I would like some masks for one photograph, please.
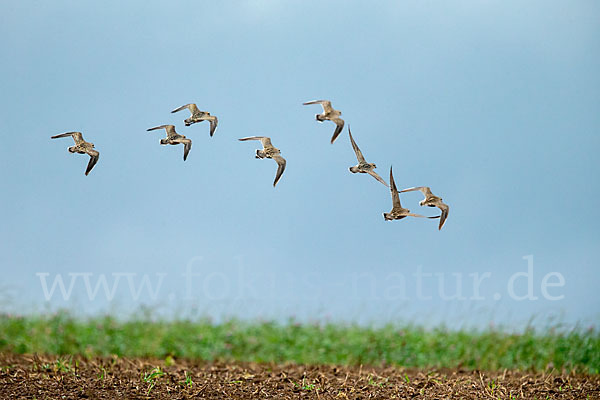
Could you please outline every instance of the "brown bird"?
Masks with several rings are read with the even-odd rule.
[[[330,101],[326,100],[315,100],[313,101],[306,102],[302,104],[305,105],[320,104],[323,108],[323,113],[314,115],[317,121],[322,122],[326,120],[330,120],[336,124],[336,128],[333,135],[331,139],[331,143],[332,145],[341,132],[344,126],[344,120],[340,118],[341,114],[341,111],[333,109]]]
[[[147,129],[147,131],[151,131],[161,129],[165,129],[166,131],[167,137],[160,140],[160,145],[171,145],[184,144],[184,149],[183,160],[185,161],[191,148],[192,144],[192,140],[185,137],[187,136],[177,134],[173,125],[163,125]]]
[[[377,167],[374,163],[367,163],[362,153],[357,145],[354,140],[351,134],[350,127],[348,127],[349,137],[353,148],[359,163],[355,166],[349,167],[349,171],[353,173],[366,173],[372,176],[387,187],[389,185],[373,170]]]
[[[433,219],[440,218],[440,216],[426,217],[422,215],[411,213],[409,209],[403,208],[401,204],[398,191],[394,180],[392,171],[392,167],[390,167],[390,187],[392,198],[393,206],[392,210],[388,213],[383,213],[383,216],[386,221],[391,220],[395,220],[402,219],[408,216]]]
[[[239,141],[260,140],[263,147],[263,150],[257,149],[255,158],[261,159],[265,158],[269,158],[275,160],[279,164],[273,184],[274,188],[281,177],[285,169],[286,165],[286,161],[280,154],[280,150],[273,146],[269,137],[255,136],[253,137],[247,137],[239,139]]]
[[[439,208],[441,211],[440,221],[438,229],[441,230],[444,224],[449,212],[449,206],[441,201],[444,200],[440,197],[433,195],[429,187],[414,187],[408,188],[399,192],[402,193],[412,191],[420,191],[426,198],[418,203],[422,206],[435,207]]]
[[[68,148],[68,151],[72,153],[85,154],[89,155],[90,157],[85,173],[86,177],[93,168],[97,162],[99,157],[99,152],[96,150],[94,150],[94,144],[84,140],[81,132],[69,132],[61,134],[50,137],[53,139],[61,138],[70,136],[74,139],[75,145]]]
[[[209,112],[199,110],[195,103],[191,103],[182,106],[170,112],[175,113],[182,110],[186,108],[191,112],[191,116],[184,120],[185,126],[189,126],[195,123],[206,121],[210,121],[210,136],[212,137],[217,127],[218,123],[218,119],[216,116],[212,116]]]

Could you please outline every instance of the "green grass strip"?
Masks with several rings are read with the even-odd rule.
[[[0,352],[96,356],[156,357],[161,358],[169,356],[207,360],[231,360],[265,362],[293,362],[307,364],[390,364],[408,367],[439,367],[493,370],[509,369],[530,370],[543,370],[548,368],[597,374],[600,370],[600,333],[595,330],[566,330],[551,329],[541,332],[529,329],[517,334],[500,330],[468,331],[457,331],[444,328],[426,329],[416,326],[387,325],[379,327],[367,327],[349,324],[325,323],[316,324],[306,323],[245,322],[234,320],[216,325],[205,320],[154,321],[148,318],[124,321],[108,316],[83,319],[62,312],[51,316],[18,316],[0,315]]]

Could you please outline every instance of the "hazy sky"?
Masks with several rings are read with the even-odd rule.
[[[192,311],[220,318],[225,316],[390,321],[445,322],[452,325],[515,324],[528,319],[596,323],[600,320],[599,217],[600,178],[600,4],[596,1],[504,1],[335,1],[122,2],[38,1],[3,2],[0,6],[0,114],[4,141],[1,146],[0,307],[21,312],[67,306],[77,311],[134,310],[144,303],[173,316]],[[386,180],[392,164],[398,187],[428,185],[450,205],[450,216],[441,232],[435,220],[408,219],[386,223],[381,214],[391,209],[390,191],[371,177],[347,172],[357,162],[345,131],[333,145],[328,144],[335,125],[314,121],[320,106],[302,106],[302,101],[329,98],[345,119],[365,156]],[[259,142],[237,142],[237,137],[268,135],[287,160],[287,168],[276,189],[272,187],[276,163],[253,158]],[[52,135],[77,130],[100,151],[100,160],[88,177],[84,176],[88,156],[67,153],[72,139],[49,140]],[[219,117],[219,127],[211,139],[206,122],[185,128],[186,112],[171,114],[173,108],[191,102]],[[159,124],[169,124],[194,141],[188,160],[182,161],[182,146],[159,146],[164,133],[145,130]],[[44,296],[44,278],[49,288],[57,275],[74,288],[64,301],[57,286],[51,296]],[[418,213],[435,214],[437,210],[420,208],[421,193],[402,194],[403,205]],[[100,289],[90,301],[89,291],[103,276],[115,289],[114,298]],[[527,272],[530,262],[531,282],[516,273]],[[519,300],[530,288],[535,299]],[[144,273],[155,292],[143,286]]]

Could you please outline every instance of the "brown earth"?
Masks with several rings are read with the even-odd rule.
[[[600,399],[600,375],[591,375],[559,373],[534,373],[511,371],[490,372],[440,369],[423,370],[387,367],[308,366],[289,364],[228,363],[222,362],[209,363],[198,361],[113,358],[62,358],[32,355],[0,354],[0,399],[189,399],[261,399],[266,398],[289,399]]]

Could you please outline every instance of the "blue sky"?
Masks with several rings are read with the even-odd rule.
[[[67,306],[77,311],[132,310],[146,303],[169,314],[191,309],[213,316],[326,318],[365,321],[411,320],[426,323],[513,325],[530,318],[597,323],[599,315],[598,220],[600,124],[600,5],[593,1],[376,2],[281,2],[259,1],[205,2],[23,2],[0,4],[0,45],[2,49],[0,110],[5,140],[0,148],[2,269],[3,307],[20,312]],[[419,219],[385,222],[381,214],[391,209],[389,190],[368,176],[350,174],[346,168],[357,163],[345,132],[330,146],[333,124],[314,121],[319,106],[302,106],[303,101],[327,97],[342,114],[368,161],[375,163],[385,179],[392,164],[398,187],[428,185],[451,206],[449,219],[440,233],[436,221]],[[86,297],[83,279],[74,283],[74,294],[65,300],[56,294],[46,303],[39,272],[68,279],[68,273],[92,273],[92,280],[130,272],[136,285],[145,273],[155,283],[166,274],[155,297],[144,291],[135,300],[122,280],[114,299]],[[236,141],[250,135],[269,135],[289,164],[277,188],[271,187],[276,168],[274,161],[253,159],[257,143]],[[88,157],[67,153],[71,140],[50,140],[51,135],[78,129],[100,152],[100,160],[88,177],[83,175]],[[527,271],[527,255],[533,255],[534,300],[517,300],[508,297],[507,284],[515,273]],[[170,115],[171,110],[190,101],[220,118],[216,134],[210,139],[207,123],[184,127],[185,112]],[[168,122],[194,142],[188,159],[183,163],[181,146],[159,146],[163,134],[145,129]],[[417,271],[438,274],[450,293],[462,290],[467,299],[447,300],[436,287],[435,275],[430,280],[431,299],[420,298],[415,291]],[[553,271],[562,274],[565,284],[549,291],[565,297],[552,302],[540,295],[541,279]],[[469,274],[492,274],[481,285],[482,300],[474,300]],[[433,213],[419,207],[420,193],[402,195],[403,205],[418,213]],[[516,280],[515,292],[525,293],[526,278]],[[187,266],[200,277],[183,278]]]

